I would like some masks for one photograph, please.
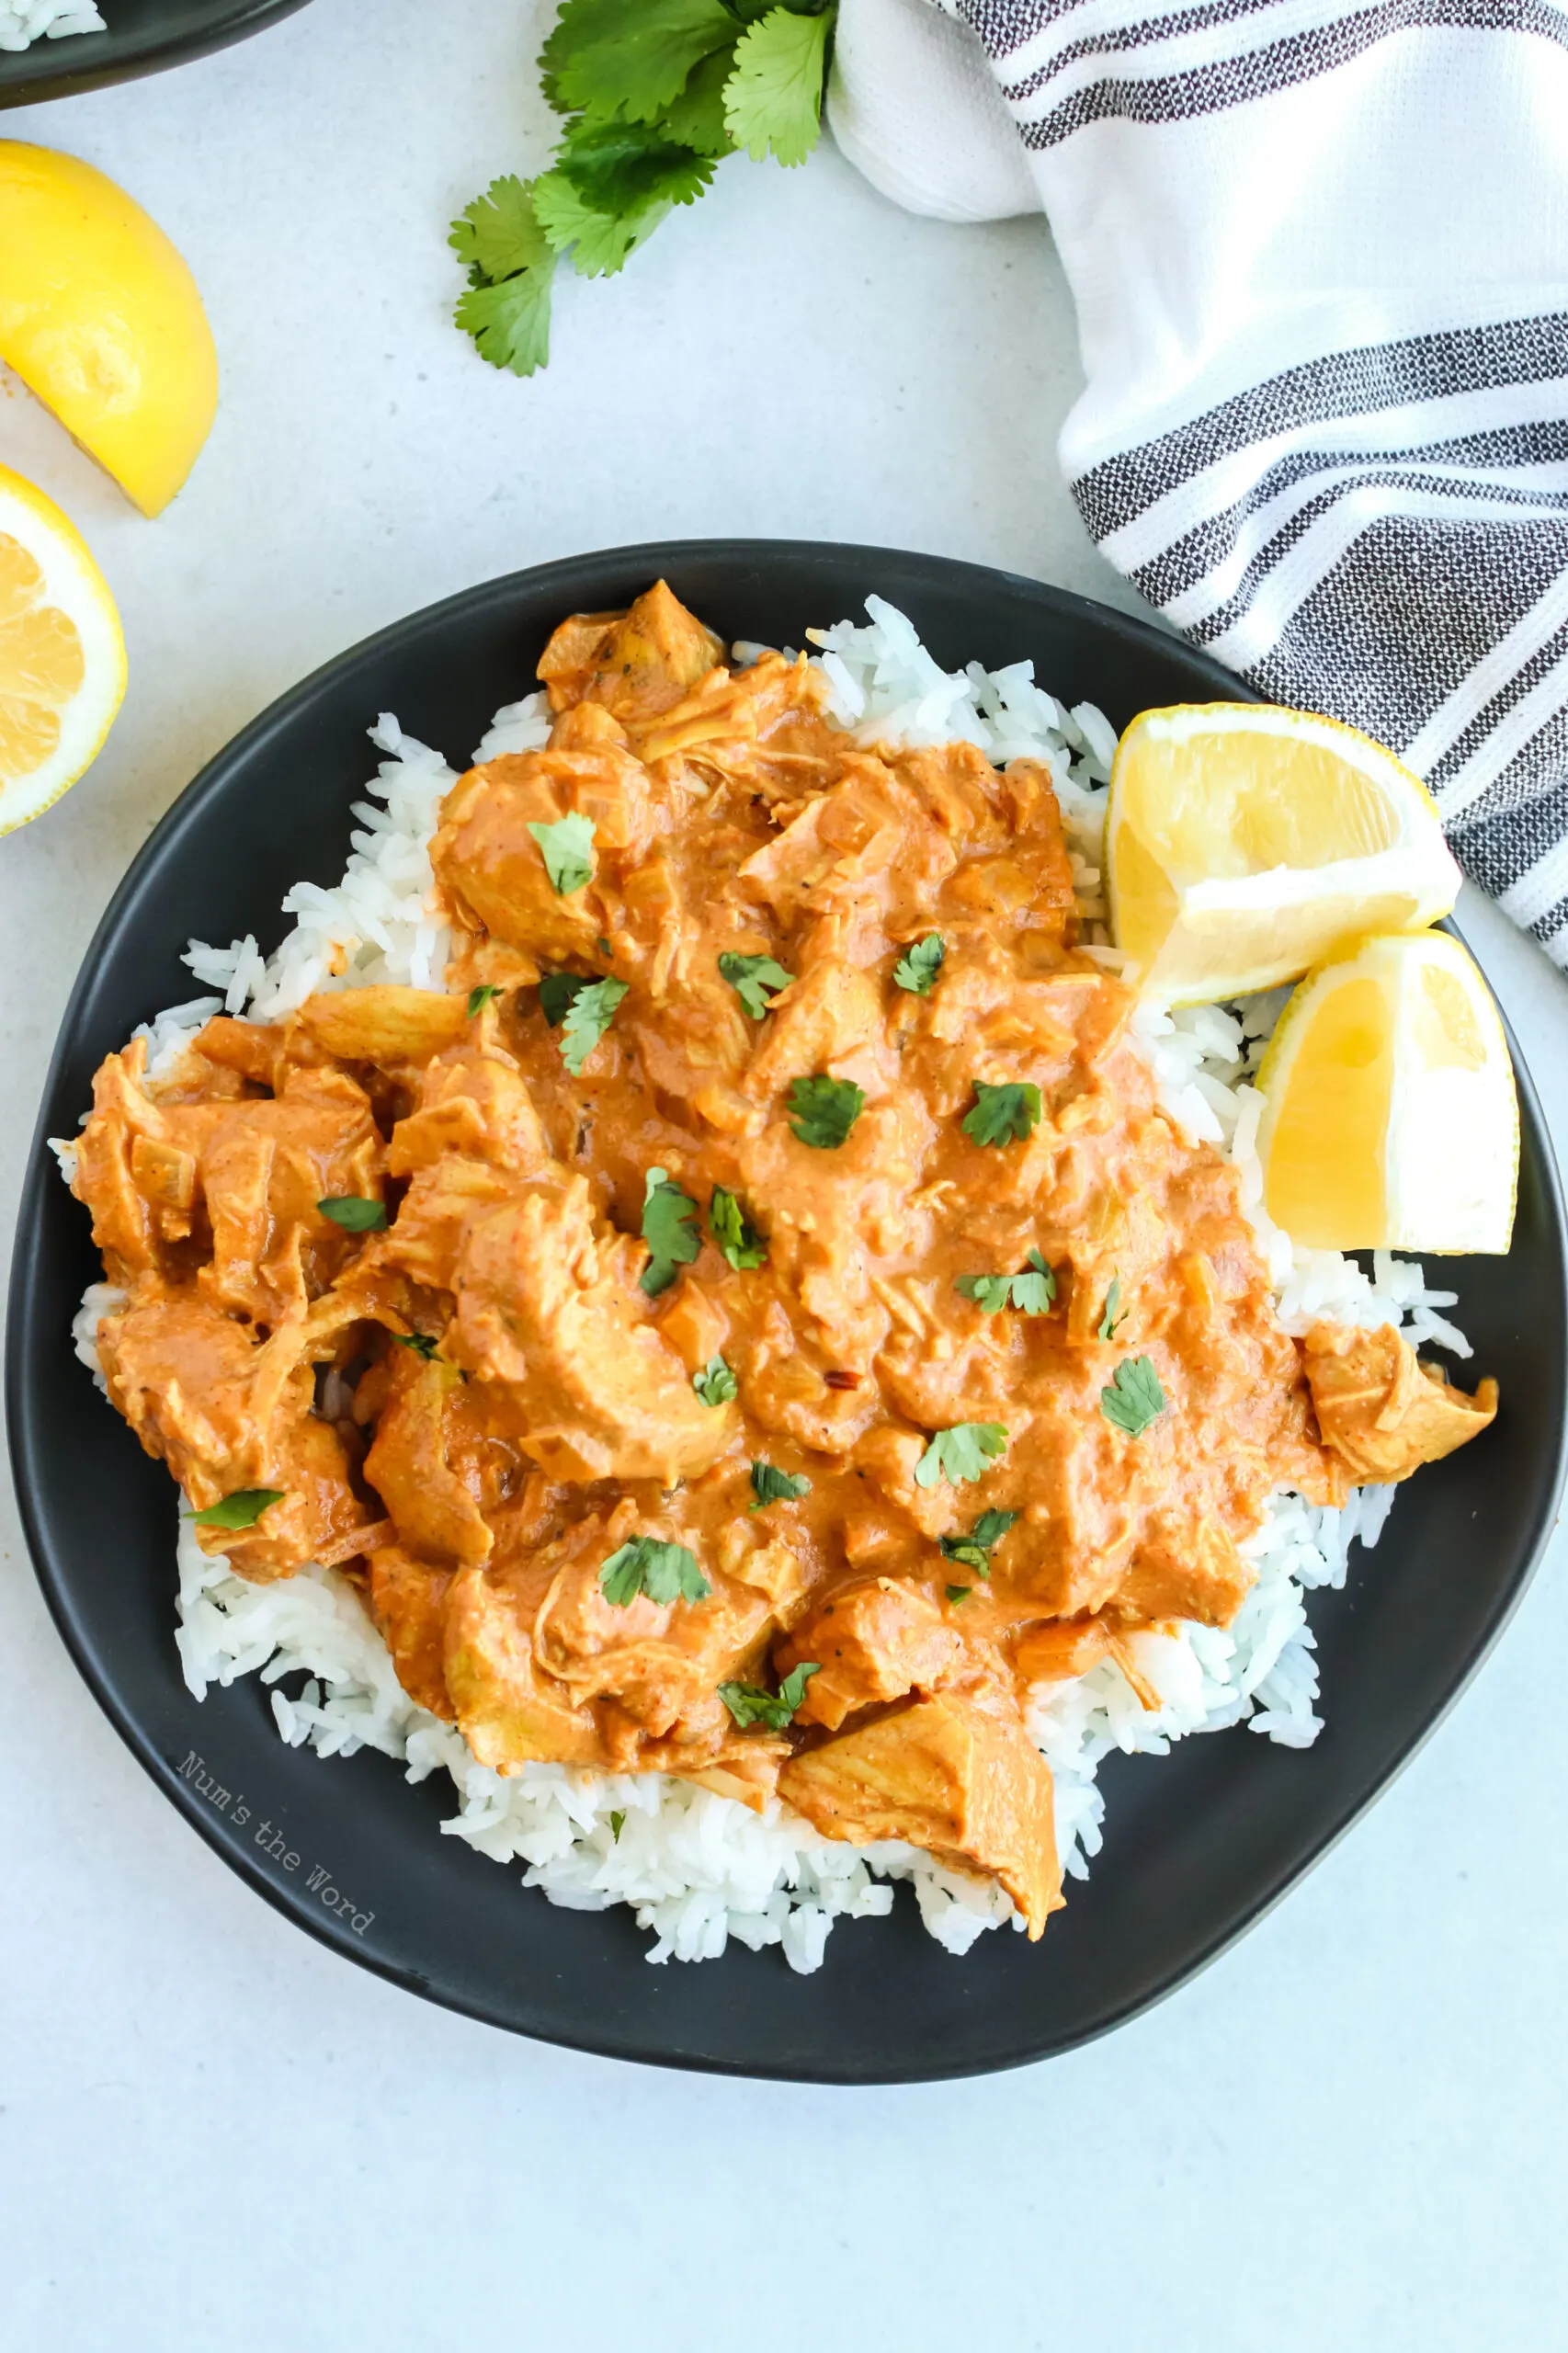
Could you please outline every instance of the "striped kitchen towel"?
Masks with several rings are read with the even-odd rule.
[[[1568,13],[1541,0],[842,0],[830,118],[841,148],[886,192],[914,208],[960,220],[1045,210],[1075,300],[1086,387],[1063,426],[1059,454],[1086,525],[1103,552],[1168,620],[1275,700],[1337,715],[1381,738],[1427,779],[1466,870],[1568,966]]]

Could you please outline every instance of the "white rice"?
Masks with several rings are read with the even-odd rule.
[[[895,1843],[860,1848],[822,1839],[775,1800],[763,1813],[662,1775],[619,1776],[539,1763],[506,1777],[478,1764],[462,1735],[411,1701],[354,1586],[315,1567],[272,1585],[245,1584],[180,1521],[177,1643],[187,1685],[197,1698],[254,1672],[269,1687],[279,1736],[327,1757],[370,1746],[402,1762],[411,1782],[444,1768],[457,1787],[460,1810],[441,1828],[498,1861],[523,1863],[522,1883],[573,1909],[631,1904],[655,1962],[718,1958],[732,1935],[754,1949],[777,1943],[796,1971],[818,1968],[833,1921],[886,1913],[896,1878],[911,1881],[927,1929],[955,1953],[1006,1919],[1022,1926],[1005,1893],[947,1872],[918,1850]],[[1377,1541],[1394,1491],[1370,1487],[1332,1510],[1282,1493],[1247,1551],[1258,1577],[1229,1630],[1190,1624],[1131,1638],[1135,1663],[1162,1702],[1145,1712],[1118,1665],[1105,1661],[1074,1682],[1040,1686],[1028,1721],[1054,1775],[1057,1838],[1066,1871],[1081,1879],[1103,1841],[1097,1766],[1111,1749],[1164,1756],[1174,1740],[1241,1723],[1285,1746],[1308,1747],[1323,1727],[1306,1592],[1346,1585],[1351,1544]],[[296,926],[268,959],[252,936],[222,949],[193,941],[184,960],[210,994],[163,1014],[145,1028],[153,1073],[167,1072],[212,1012],[276,1020],[318,989],[391,981],[439,989],[450,940],[432,914],[428,838],[455,771],[384,713],[369,734],[385,756],[362,802],[346,874],[335,890],[301,882],[283,902]],[[1091,950],[1111,970],[1124,961],[1105,939],[1100,879],[1104,794],[1117,737],[1095,706],[1063,707],[1034,682],[1032,663],[944,674],[897,608],[869,597],[869,623],[811,632],[835,721],[868,743],[972,741],[997,765],[1026,756],[1049,767],[1062,804]],[[1371,1277],[1339,1253],[1298,1251],[1265,1216],[1256,1141],[1262,1098],[1249,1082],[1287,992],[1225,1007],[1137,1013],[1133,1032],[1173,1120],[1233,1161],[1288,1330],[1300,1334],[1319,1315],[1362,1325],[1390,1322],[1420,1344],[1471,1353],[1419,1267],[1377,1253]],[[542,745],[551,725],[545,696],[535,693],[498,712],[474,758]],[[96,1324],[121,1295],[101,1283],[88,1290],[74,1328],[78,1355],[97,1372]],[[56,1144],[69,1178],[74,1147]]]
[[[51,40],[108,28],[94,0],[0,0],[0,52],[25,51],[34,40],[45,37]]]

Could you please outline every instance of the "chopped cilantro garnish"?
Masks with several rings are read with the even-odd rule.
[[[546,972],[541,975],[539,984],[540,1006],[551,1028],[559,1027],[579,995],[592,983],[588,977],[562,972]]]
[[[612,1843],[618,1844],[626,1820],[625,1811],[613,1809],[608,1817],[612,1836]]]
[[[777,1696],[760,1688],[737,1682],[720,1685],[718,1693],[738,1727],[744,1729],[759,1722],[775,1731],[783,1731],[790,1725],[803,1699],[808,1679],[821,1669],[815,1662],[802,1662],[782,1679]]]
[[[953,1584],[949,1584],[945,1586],[946,1597],[949,1604],[956,1605],[968,1597],[972,1590],[971,1586]]]
[[[721,1356],[715,1355],[693,1378],[693,1387],[703,1403],[710,1406],[718,1407],[733,1401],[738,1396],[738,1384],[733,1371]]]
[[[913,943],[894,966],[893,978],[900,989],[922,996],[929,995],[937,980],[945,958],[945,941],[939,934],[932,933]]]
[[[607,1600],[614,1607],[627,1607],[642,1594],[661,1606],[681,1599],[696,1604],[709,1595],[712,1589],[688,1548],[639,1534],[619,1548],[601,1564],[600,1586]]]
[[[188,1515],[195,1524],[235,1532],[252,1528],[270,1506],[282,1499],[287,1491],[259,1488],[233,1492],[212,1505]]]
[[[790,983],[793,977],[776,960],[768,956],[724,952],[717,959],[722,976],[734,987],[744,1009],[753,1020],[762,1020],[770,1008],[771,997]]]
[[[580,1075],[590,1054],[608,1030],[617,1008],[628,993],[628,983],[611,976],[588,983],[575,991],[563,1020],[561,1041],[562,1059],[572,1075]]]
[[[924,1489],[933,1487],[944,1476],[951,1485],[975,1482],[985,1476],[991,1461],[1006,1450],[1007,1432],[1001,1425],[963,1423],[935,1434],[915,1469],[915,1483]]]
[[[1121,1360],[1110,1383],[1100,1391],[1100,1410],[1107,1420],[1131,1438],[1140,1437],[1165,1409],[1167,1402],[1152,1361],[1147,1356]]]
[[[737,1271],[752,1270],[763,1265],[767,1258],[767,1246],[743,1209],[737,1197],[723,1187],[714,1186],[709,1211],[709,1233],[731,1267]]]
[[[803,1144],[820,1149],[837,1149],[846,1142],[864,1106],[864,1093],[855,1082],[820,1075],[794,1080],[789,1097],[790,1131]]]
[[[415,1353],[425,1361],[433,1360],[437,1352],[437,1344],[433,1336],[418,1332],[406,1335],[392,1335],[395,1342]]]
[[[1112,1340],[1120,1323],[1124,1322],[1129,1312],[1121,1309],[1121,1292],[1119,1275],[1114,1272],[1107,1293],[1102,1317],[1097,1329],[1097,1337],[1103,1341]]]
[[[1012,1140],[1025,1140],[1038,1122],[1042,1109],[1039,1087],[1030,1083],[994,1085],[975,1082],[976,1103],[961,1122],[963,1131],[979,1146],[999,1146]]]
[[[531,822],[527,828],[538,844],[551,884],[558,894],[568,895],[585,887],[595,872],[594,827],[592,821],[579,813],[571,813],[552,824]]]
[[[988,1578],[990,1574],[989,1557],[996,1544],[1020,1517],[1017,1511],[991,1510],[983,1514],[967,1535],[941,1537],[938,1540],[942,1554],[975,1570],[981,1576]]]
[[[983,1314],[994,1314],[1010,1303],[1019,1313],[1029,1314],[1046,1313],[1055,1296],[1055,1277],[1038,1251],[1028,1253],[1029,1270],[1011,1277],[987,1274],[964,1275],[955,1279],[955,1290],[976,1304]]]
[[[320,1199],[316,1205],[320,1213],[346,1232],[358,1233],[382,1230],[389,1224],[384,1202],[368,1198],[349,1196]]]
[[[475,1018],[487,1004],[502,994],[496,984],[482,984],[470,991],[467,1006],[467,1015],[470,1019]]]
[[[796,1500],[811,1492],[812,1481],[803,1474],[789,1474],[766,1461],[754,1461],[751,1466],[751,1483],[756,1500],[748,1508],[755,1511],[777,1501]]]
[[[701,1239],[696,1228],[697,1202],[659,1166],[648,1170],[641,1230],[651,1257],[640,1279],[641,1288],[650,1296],[657,1296],[673,1282],[679,1268],[691,1263],[699,1254]]]

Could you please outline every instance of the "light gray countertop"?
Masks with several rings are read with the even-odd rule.
[[[1480,1680],[1379,1806],[1283,1905],[1193,1985],[1114,2038],[1043,2068],[957,2086],[852,2094],[667,2075],[530,2046],[416,2002],[319,1949],[259,1902],[187,1833],[100,1718],[45,1616],[6,1489],[0,1493],[0,2326],[17,2347],[256,2348],[517,2342],[545,2353],[624,2342],[662,2353],[694,2343],[1205,2348],[1509,2347],[1562,2341],[1568,1912],[1554,1690],[1568,1625],[1561,1540]],[[95,771],[47,818],[0,845],[0,981],[7,1110],[0,1138],[0,1229],[6,1236],[55,1027],[92,928],[131,857],[193,772],[274,696],[364,633],[474,580],[573,551],[670,535],[824,536],[928,549],[1011,567],[1132,607],[1087,542],[1055,471],[1053,439],[1078,381],[1068,296],[1040,223],[954,230],[896,213],[826,150],[796,175],[736,163],[614,283],[562,287],[551,369],[527,385],[484,368],[446,322],[459,276],[442,239],[449,218],[496,170],[537,168],[548,137],[531,64],[545,9],[507,0],[322,0],[272,33],[177,74],[0,119],[0,131],[87,156],[143,200],[187,256],[207,300],[224,371],[218,426],[187,489],[158,523],[144,522],[15,384],[1,386],[0,457],[50,491],[86,532],[122,606],[132,674],[125,711]],[[1521,1038],[1559,1139],[1568,1135],[1564,982],[1470,893],[1460,914]]]

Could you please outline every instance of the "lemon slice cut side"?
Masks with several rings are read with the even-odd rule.
[[[1374,938],[1308,975],[1287,1005],[1257,1078],[1267,1102],[1257,1136],[1267,1212],[1301,1247],[1346,1250],[1382,1247],[1436,1253],[1506,1253],[1510,1244],[1517,1186],[1519,1127],[1517,1090],[1502,1024],[1485,981],[1468,953],[1446,933],[1426,932]]]
[[[149,215],[106,176],[74,157],[19,142],[0,141],[0,357],[147,516],[158,514],[184,483],[210,430],[217,402],[217,361],[210,331],[191,272],[173,244]]]
[[[0,835],[28,821],[57,800],[94,760],[119,710],[126,684],[125,649],[114,600],[85,544],[65,516],[25,479],[0,467]]]
[[[1424,928],[1452,909],[1460,881],[1434,804],[1419,780],[1374,741],[1336,722],[1266,705],[1182,705],[1143,713],[1125,731],[1115,757],[1107,813],[1106,861],[1114,939],[1135,963],[1139,994],[1166,1005],[1208,1002],[1277,986],[1368,932]]]

